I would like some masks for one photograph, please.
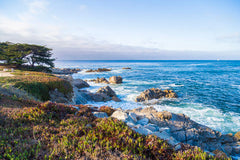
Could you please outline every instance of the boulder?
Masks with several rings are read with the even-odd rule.
[[[171,90],[163,90],[156,88],[151,88],[153,89],[148,89],[143,92],[138,96],[136,97],[135,101],[137,102],[141,102],[150,100],[155,99],[160,99],[165,97],[166,98],[177,98],[177,97],[176,93]]]
[[[143,125],[147,125],[149,121],[149,119],[148,118],[144,118],[136,122],[139,124]]]
[[[179,142],[169,134],[167,132],[163,131],[164,132],[159,133],[161,132],[154,132],[153,134],[162,139],[168,141],[168,143],[172,145],[173,146],[177,145]]]
[[[112,100],[110,99],[112,98],[107,95],[103,93],[90,93],[89,95],[93,101],[98,102],[104,102]]]
[[[135,124],[137,121],[137,115],[135,113],[131,112],[130,111],[129,116],[133,121]]]
[[[122,77],[120,76],[113,76],[109,78],[109,82],[114,84],[118,84],[122,83]]]
[[[104,83],[109,84],[108,80],[103,77],[102,78],[92,79],[87,81],[98,83]]]
[[[81,79],[74,79],[73,81],[73,85],[79,89],[87,87],[91,87],[90,86],[88,83]]]
[[[159,118],[163,119],[164,120],[170,120],[172,117],[172,113],[167,111],[161,111],[163,112],[158,112],[158,114],[157,114]]]
[[[93,115],[98,118],[105,118],[106,117],[107,119],[108,115],[104,112],[93,112]]]
[[[240,131],[238,132],[233,136],[237,139],[235,140],[238,140],[239,142],[240,138]]]
[[[121,102],[121,101],[118,97],[114,96],[113,95],[112,100],[116,102]]]
[[[116,98],[116,93],[108,86],[103,87],[99,88],[97,92],[95,93],[105,94],[110,97],[114,97],[115,96]]]
[[[103,68],[99,68],[95,70],[91,69],[90,69],[85,72],[102,72],[111,71],[111,69]]]
[[[153,124],[146,124],[148,125],[144,125],[144,127],[152,131],[152,132],[156,132],[158,129],[158,127]]]
[[[152,131],[144,127],[140,126],[137,128],[132,128],[132,129],[141,134],[147,135],[152,134]]]
[[[129,117],[128,114],[121,110],[116,110],[118,111],[112,112],[114,113],[110,116],[119,120],[121,120],[125,122],[127,121]]]

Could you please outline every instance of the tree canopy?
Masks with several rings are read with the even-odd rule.
[[[31,44],[26,44],[16,43],[16,44],[9,42],[0,42],[0,60],[4,61],[5,63],[9,65],[26,66],[36,67],[49,68],[47,69],[54,67],[54,63],[53,63],[55,59],[53,58],[52,57],[52,49],[48,48],[44,46]]]

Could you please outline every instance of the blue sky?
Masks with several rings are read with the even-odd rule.
[[[0,41],[6,41],[41,44],[53,48],[54,55],[59,59],[240,59],[240,0],[0,0]]]

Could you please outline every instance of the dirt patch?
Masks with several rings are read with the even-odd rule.
[[[15,76],[9,72],[6,72],[0,71],[0,77],[4,77]]]

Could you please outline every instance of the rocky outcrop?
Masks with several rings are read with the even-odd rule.
[[[120,76],[113,76],[109,78],[109,81],[105,78],[104,77],[95,79],[88,80],[86,80],[90,82],[101,83],[109,84],[110,83],[114,84],[118,84],[122,83],[122,77]]]
[[[53,74],[70,74],[77,73],[81,70],[79,69],[77,69],[63,68],[53,68],[52,71]]]
[[[83,88],[90,87],[90,85],[88,83],[81,79],[74,79],[72,83],[73,85],[79,89]]]
[[[109,84],[109,81],[103,77],[101,78],[96,77],[98,78],[96,79],[86,80],[90,82],[101,83]]]
[[[90,69],[85,72],[102,72],[111,71],[111,69],[103,68],[99,68],[95,70],[91,69]]]
[[[75,97],[77,105],[78,104],[83,104],[87,103],[87,101],[104,102],[112,100],[118,102],[122,101],[117,97],[117,96],[115,92],[108,86],[103,87],[99,88],[97,92],[95,93],[90,92],[85,90],[78,90]]]
[[[67,95],[65,95],[61,92],[58,91],[58,89],[53,90],[49,91],[50,99],[50,101],[58,103],[69,103],[71,100],[72,96],[71,94]]]
[[[109,78],[109,82],[114,84],[118,84],[122,83],[122,77],[120,76],[113,76]]]
[[[121,69],[132,69],[129,67],[124,67]]]
[[[151,88],[153,89],[148,89],[143,92],[138,96],[136,97],[135,101],[137,102],[141,102],[150,100],[154,99],[169,98],[177,98],[177,94],[171,90],[163,90],[156,88]]]
[[[233,135],[229,134],[224,135],[219,132],[191,120],[190,118],[183,114],[176,114],[165,111],[161,112],[156,111],[153,107],[148,107],[143,109],[141,108],[125,111],[119,109],[113,113],[111,117],[113,117],[123,121],[130,127],[134,130],[142,134],[153,134],[159,137],[168,141],[169,143],[179,149],[179,143],[183,143],[201,147],[203,150],[207,150],[211,152],[218,150],[227,154],[228,155],[239,155],[240,148],[239,145],[240,141],[236,139]]]
[[[97,92],[95,93],[101,93],[105,94],[110,97],[112,97],[116,96],[116,93],[108,86],[103,87],[99,88]]]

